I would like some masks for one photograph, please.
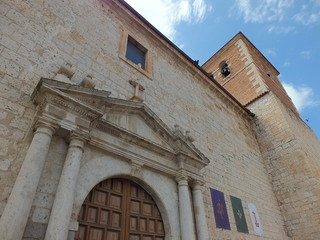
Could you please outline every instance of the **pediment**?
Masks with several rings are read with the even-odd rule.
[[[142,115],[139,111],[132,111],[132,109],[123,109],[116,105],[112,105],[108,112],[102,117],[103,120],[108,122],[123,129],[129,133],[133,134],[140,138],[158,145],[170,151],[174,150],[168,143],[168,136],[166,137],[167,134],[164,134],[162,129],[151,121],[147,122],[146,120],[147,116]]]
[[[131,143],[137,144],[143,147],[148,148],[156,149],[170,153],[174,156],[182,156],[195,162],[203,167],[210,162],[192,143],[179,129],[175,129],[171,130],[154,112],[143,103],[139,103],[127,100],[118,99],[109,97],[110,92],[83,87],[48,79],[41,79],[32,96],[32,98],[35,104],[40,104],[46,96],[46,94],[55,95],[53,96],[62,100],[52,103],[68,111],[71,107],[79,109],[76,113],[92,112],[89,119],[92,128],[98,128],[102,131],[107,131],[116,135],[121,138]],[[69,108],[64,106],[69,105]]]

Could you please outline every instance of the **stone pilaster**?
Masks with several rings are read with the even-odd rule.
[[[175,179],[178,183],[179,204],[180,224],[181,236],[181,240],[194,240],[196,239],[194,229],[193,215],[192,214],[193,212],[190,197],[190,195],[187,176],[183,173],[182,173]]]
[[[45,240],[55,240],[59,239],[63,240],[68,238],[68,230],[74,199],[75,190],[82,156],[83,153],[85,140],[83,138],[73,135],[71,137],[68,151],[58,186],[55,200],[52,209],[46,233]]]
[[[193,197],[193,203],[194,207],[195,219],[197,238],[199,240],[209,240],[208,228],[207,226],[205,210],[202,192],[201,186],[203,182],[198,181],[194,181],[193,184],[193,191],[192,189]]]
[[[38,184],[40,179],[54,131],[54,127],[49,124],[43,122],[39,122],[36,127],[36,130],[16,180],[4,211],[0,220],[0,240],[18,240],[22,239],[24,231]]]

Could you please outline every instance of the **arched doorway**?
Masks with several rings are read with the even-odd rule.
[[[104,181],[95,186],[90,192],[84,202],[81,208],[78,219],[79,225],[79,229],[74,240],[164,240],[165,236],[163,222],[159,210],[151,196],[141,187],[137,184],[127,179],[113,178]]]

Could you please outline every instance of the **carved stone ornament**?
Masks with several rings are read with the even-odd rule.
[[[181,183],[185,183],[186,185],[189,179],[188,175],[186,171],[182,169],[183,170],[180,170],[175,178],[176,182]]]
[[[142,173],[142,165],[140,163],[133,161],[131,163],[131,176],[137,177],[140,178]]]
[[[134,88],[134,94],[132,98],[131,99],[132,101],[139,102],[143,102],[144,100],[144,92],[145,88],[137,81],[130,80],[129,82]]]
[[[208,164],[209,160],[193,145],[192,141],[194,140],[177,128],[173,131],[151,110],[144,103],[112,98],[109,97],[110,92],[89,88],[48,79],[41,79],[32,96],[32,100],[38,107],[37,118],[45,119],[65,130],[83,134],[87,140],[87,144],[95,146],[120,156],[128,161],[138,163],[133,165],[132,175],[139,174],[139,166],[144,166],[170,175],[174,178],[181,167],[178,159],[183,159],[183,168],[187,171],[189,176],[196,175],[200,175],[199,170]]]

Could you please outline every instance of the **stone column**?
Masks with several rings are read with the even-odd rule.
[[[66,240],[68,235],[68,229],[73,207],[75,190],[83,151],[84,149],[84,139],[77,136],[71,136],[71,138],[68,151],[60,179],[57,190],[48,225],[45,237],[45,240],[58,240],[56,239]]]
[[[6,206],[0,220],[0,240],[20,240],[22,239],[25,228],[34,198],[46,159],[54,130],[52,125],[41,122],[36,126],[36,130],[16,180]]]
[[[178,183],[179,203],[180,226],[181,232],[181,240],[196,240],[195,236],[193,218],[193,212],[191,204],[190,195],[187,178],[188,177],[184,175],[180,175],[177,179]]]
[[[193,199],[194,209],[195,215],[196,229],[198,240],[209,240],[208,228],[207,226],[205,210],[202,193],[201,184],[199,181],[194,181],[193,184],[193,192],[192,190],[193,195]]]

